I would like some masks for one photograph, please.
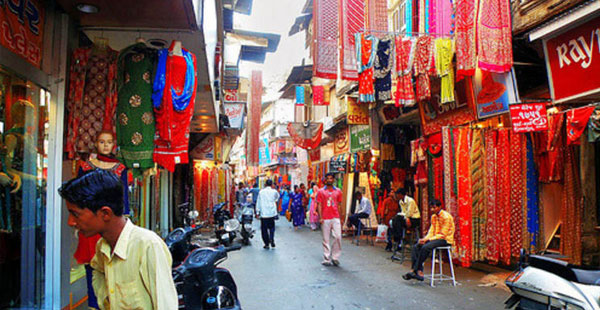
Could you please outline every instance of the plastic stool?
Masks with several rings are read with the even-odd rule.
[[[369,228],[367,229],[371,230],[372,228],[371,223],[370,216],[366,218],[359,218],[359,221],[357,229],[357,233],[355,234],[352,242],[354,243],[355,242],[357,246],[359,245],[360,237],[363,233],[365,223],[363,223],[363,219],[365,221]],[[367,236],[367,244],[375,245],[374,244],[373,238],[372,234],[372,231],[369,231],[369,233]]]
[[[438,247],[433,249],[432,254],[431,271],[431,275],[426,275],[425,278],[430,279],[430,286],[435,288],[434,281],[437,280],[441,282],[446,281],[452,281],[454,286],[456,286],[455,274],[454,273],[452,258],[452,253],[451,246],[446,246],[442,247]],[[443,270],[443,259],[442,254],[445,250],[447,252],[451,272],[451,276],[444,275]],[[435,262],[436,252],[438,253],[439,263],[438,261],[439,269],[439,273],[435,274],[435,267],[436,263]]]

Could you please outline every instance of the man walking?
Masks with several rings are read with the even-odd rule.
[[[320,222],[322,227],[324,259],[322,263],[324,266],[340,265],[339,259],[341,254],[341,245],[342,235],[340,217],[340,208],[342,200],[342,192],[333,186],[334,178],[333,173],[327,173],[325,180],[325,187],[318,192],[316,197],[317,207],[317,211],[320,217]],[[330,244],[330,238],[334,238],[332,244]]]
[[[372,205],[369,199],[363,196],[361,192],[357,191],[355,194],[356,199],[358,203],[357,210],[355,213],[348,217],[348,226],[354,226],[357,230],[358,234],[358,227],[360,219],[369,218],[372,210]]]
[[[101,235],[96,245],[96,253],[90,264],[93,269],[92,283],[100,309],[140,309],[169,310],[178,308],[178,298],[171,272],[172,257],[164,241],[155,233],[135,225],[123,215],[123,186],[120,180],[112,171],[97,169],[64,183],[59,189],[59,193],[67,202],[67,208],[69,212],[68,225],[78,230],[85,236]]]
[[[454,241],[454,234],[455,228],[454,221],[451,215],[442,209],[440,200],[435,199],[430,202],[431,218],[431,226],[426,236],[418,241],[418,243],[413,246],[412,255],[412,271],[402,276],[404,280],[416,279],[420,281],[424,281],[423,264],[430,255],[434,248],[452,245]]]
[[[272,180],[268,179],[265,184],[266,186],[259,192],[256,205],[256,211],[257,217],[260,217],[261,221],[261,232],[264,245],[263,249],[269,249],[269,247],[275,248],[274,236],[275,230],[275,220],[277,216],[277,202],[279,199],[279,195],[278,191],[274,189]]]

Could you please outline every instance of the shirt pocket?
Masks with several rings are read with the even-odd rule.
[[[139,285],[137,285],[137,281],[123,281],[115,283],[116,291],[116,300],[114,309],[131,310],[144,310],[144,306],[141,299],[141,294]]]

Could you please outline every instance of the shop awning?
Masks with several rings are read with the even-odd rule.
[[[529,40],[531,41],[555,35],[566,28],[575,26],[588,19],[592,16],[594,16],[600,13],[600,1],[588,1],[573,9],[563,14],[535,29],[529,33]]]

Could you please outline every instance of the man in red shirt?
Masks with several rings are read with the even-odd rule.
[[[341,253],[341,246],[342,234],[340,218],[340,210],[342,199],[342,194],[341,190],[333,186],[334,178],[334,173],[327,173],[325,180],[325,187],[318,192],[316,197],[317,207],[317,211],[320,217],[320,222],[322,227],[323,241],[324,261],[321,263],[326,266],[338,266]],[[333,243],[330,245],[330,238],[333,238]]]

